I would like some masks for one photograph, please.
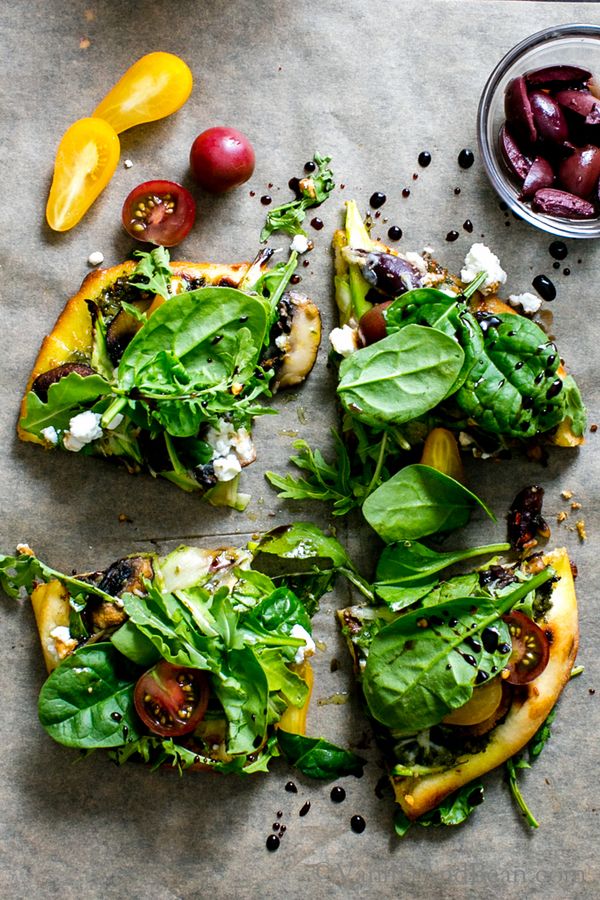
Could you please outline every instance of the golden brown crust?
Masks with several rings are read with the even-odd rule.
[[[410,819],[415,819],[434,808],[447,796],[474,779],[501,765],[525,746],[545,720],[570,677],[578,646],[578,625],[575,589],[567,551],[563,548],[544,554],[544,562],[553,566],[560,578],[552,593],[553,606],[547,615],[543,630],[552,632],[549,662],[544,672],[529,685],[521,698],[515,699],[504,721],[493,730],[487,747],[482,752],[464,756],[457,765],[442,772],[415,778],[391,777],[397,801]]]

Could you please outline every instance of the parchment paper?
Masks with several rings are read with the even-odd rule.
[[[276,400],[281,415],[261,420],[255,430],[260,458],[243,477],[254,498],[245,514],[212,509],[170,486],[146,477],[132,478],[115,466],[18,443],[14,435],[19,399],[41,340],[86,273],[89,252],[101,249],[109,266],[127,256],[133,244],[119,229],[120,206],[131,187],[151,177],[181,180],[198,196],[199,222],[176,255],[193,260],[238,260],[253,257],[265,211],[258,198],[268,192],[277,204],[289,198],[287,183],[316,149],[332,154],[339,187],[320,214],[324,222],[301,285],[321,304],[326,334],[335,321],[328,240],[341,219],[344,198],[355,197],[363,210],[375,189],[388,195],[375,235],[398,223],[405,233],[398,247],[419,250],[429,244],[442,262],[457,271],[472,240],[483,240],[497,252],[510,275],[506,293],[529,290],[533,275],[546,272],[557,283],[553,330],[588,403],[591,422],[599,420],[597,242],[569,242],[569,278],[552,269],[548,237],[502,212],[478,160],[469,172],[456,165],[462,147],[476,148],[475,115],[480,92],[492,67],[513,44],[544,26],[572,21],[600,22],[596,4],[514,2],[339,0],[163,2],[44,0],[1,4],[2,137],[1,421],[0,546],[7,553],[24,540],[59,570],[103,566],[126,552],[189,543],[241,542],[253,531],[307,516],[324,527],[330,523],[322,507],[280,503],[263,478],[264,469],[284,470],[296,433],[325,448],[336,416],[325,341],[308,385]],[[319,897],[486,898],[586,898],[598,895],[598,760],[599,694],[598,558],[600,545],[598,435],[590,434],[582,451],[553,451],[545,468],[523,460],[468,465],[470,485],[490,502],[500,518],[497,527],[478,518],[459,539],[499,540],[504,532],[503,516],[517,488],[536,481],[545,485],[554,545],[567,544],[580,569],[581,661],[586,672],[566,688],[551,742],[522,786],[543,827],[534,835],[523,825],[498,774],[488,778],[488,799],[464,828],[413,832],[401,843],[392,834],[393,802],[374,795],[382,769],[352,685],[348,661],[332,613],[350,598],[344,586],[324,599],[314,627],[321,642],[309,730],[344,744],[364,745],[370,762],[363,778],[344,780],[348,800],[337,806],[329,800],[329,788],[293,775],[299,794],[283,791],[291,773],[280,763],[269,777],[242,779],[151,772],[142,766],[113,767],[100,752],[74,765],[75,754],[51,742],[37,722],[36,699],[44,672],[30,609],[5,602],[2,607],[0,895],[4,897],[193,900],[197,898]],[[187,59],[196,80],[187,106],[169,119],[123,133],[121,162],[109,187],[78,227],[63,236],[50,233],[43,220],[56,143],[72,121],[90,114],[109,87],[142,54],[160,48]],[[219,199],[204,195],[189,182],[188,150],[197,133],[220,122],[247,132],[256,148],[257,168],[249,184]],[[356,521],[333,524],[366,569],[374,562],[375,543]],[[288,831],[275,855],[264,848],[278,809]],[[367,831],[356,836],[348,825],[354,812],[366,818]],[[572,527],[577,518],[585,518],[589,539],[582,544]],[[317,704],[335,692],[349,692],[345,705]],[[573,513],[559,493],[571,489],[582,511]],[[426,148],[434,158],[428,170],[418,168],[417,155]],[[554,520],[563,508],[571,514],[561,527]],[[310,814],[299,819],[299,807],[310,798]],[[451,228],[461,233],[455,244],[444,241]],[[461,227],[467,217],[475,224],[471,237]],[[134,520],[119,524],[119,512]]]

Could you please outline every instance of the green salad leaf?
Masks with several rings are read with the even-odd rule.
[[[260,235],[260,242],[267,241],[273,232],[281,231],[293,236],[297,234],[305,235],[303,224],[307,209],[319,206],[327,199],[335,186],[333,173],[329,166],[331,156],[324,156],[317,152],[313,155],[316,171],[309,176],[302,179],[299,184],[299,198],[270,210],[267,215],[265,224]]]
[[[170,289],[172,274],[169,263],[170,256],[168,250],[162,246],[158,246],[149,252],[135,250],[133,255],[140,260],[130,277],[129,284],[143,291],[158,295],[169,301],[171,297]]]
[[[98,374],[82,376],[76,372],[72,372],[49,387],[46,400],[41,399],[31,390],[27,396],[27,412],[20,422],[22,429],[43,438],[42,429],[52,426],[58,430],[68,430],[71,418],[90,406],[92,402],[103,396],[111,395],[112,387],[108,381]]]
[[[360,777],[363,773],[365,760],[350,751],[338,747],[322,738],[314,738],[286,732],[281,729],[277,729],[277,737],[279,748],[287,761],[301,772],[309,777],[326,780],[330,780],[349,775]]]

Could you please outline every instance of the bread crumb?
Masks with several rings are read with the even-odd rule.
[[[565,500],[570,500],[573,496],[573,492],[569,490],[563,490],[561,493],[561,497]]]
[[[85,49],[89,48],[90,44],[90,39],[86,37],[82,37],[79,42],[79,48],[81,49]]]
[[[583,519],[576,522],[576,529],[580,540],[583,542],[587,540],[587,535],[585,523]]]
[[[561,523],[565,521],[568,517],[568,513],[564,511],[562,511],[557,514],[556,519],[557,523]]]
[[[590,432],[594,433],[597,432],[598,428],[598,425],[594,423],[590,425]]]
[[[121,523],[132,523],[133,519],[126,514],[125,513],[122,513],[118,514],[118,521]]]
[[[582,508],[582,504],[574,501],[574,502],[571,503],[571,509],[574,510],[578,510]]]

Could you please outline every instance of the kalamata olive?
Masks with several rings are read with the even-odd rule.
[[[586,83],[591,76],[591,72],[585,69],[576,66],[564,65],[546,66],[526,73],[525,80],[528,85],[547,88],[560,85]]]
[[[555,96],[556,101],[563,107],[572,111],[585,118],[587,124],[593,125],[600,124],[600,101],[596,98],[588,91],[570,89],[566,89],[558,92]]]
[[[548,94],[541,91],[532,91],[529,98],[536,129],[539,137],[553,143],[561,144],[569,138],[567,123],[563,112],[557,101]]]
[[[529,199],[540,189],[551,187],[555,178],[553,169],[550,163],[542,157],[536,157],[523,183],[521,195],[522,199]]]
[[[74,372],[82,377],[86,377],[97,373],[90,366],[80,363],[67,363],[53,368],[37,376],[32,385],[32,391],[44,402],[46,402],[49,388],[66,376]]]
[[[547,188],[537,191],[532,200],[532,209],[549,215],[569,218],[582,219],[595,218],[596,211],[592,203],[565,191],[552,188]]]
[[[559,180],[562,188],[571,193],[583,198],[589,197],[598,183],[600,176],[600,149],[592,145],[588,145],[582,148],[578,148],[567,158],[561,163],[559,171]],[[543,188],[548,185],[539,185]]]
[[[518,76],[510,82],[506,89],[505,96],[505,113],[508,124],[513,132],[521,138],[532,143],[538,138],[530,100],[528,96],[525,80],[523,76]]]
[[[347,262],[359,265],[363,276],[368,283],[379,292],[390,297],[395,297],[407,291],[420,286],[422,282],[420,274],[416,267],[403,258],[388,253],[376,251],[368,251],[346,247],[342,252]]]
[[[387,333],[386,321],[384,311],[394,302],[390,300],[374,306],[363,315],[360,320],[358,332],[360,341],[363,346],[367,346],[377,342],[386,337]]]
[[[514,175],[522,181],[525,179],[532,164],[531,159],[522,152],[505,123],[501,128],[499,137],[500,143],[500,148],[504,159],[507,165]]]

